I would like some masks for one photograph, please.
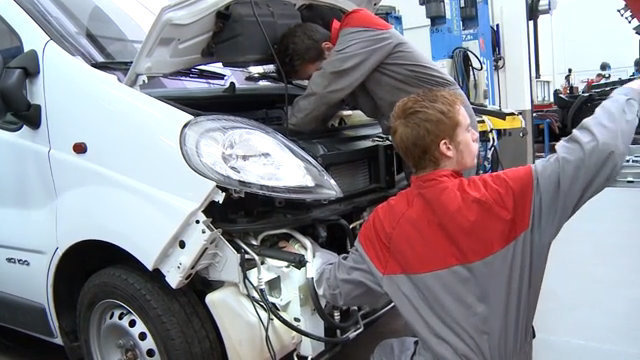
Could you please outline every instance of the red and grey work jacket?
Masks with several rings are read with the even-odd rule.
[[[532,324],[551,243],[567,220],[588,200],[602,190],[619,172],[638,122],[640,91],[621,87],[600,105],[593,116],[583,121],[572,134],[557,145],[557,153],[532,165],[469,178],[448,170],[436,171],[412,178],[411,187],[378,206],[363,226],[356,245],[349,254],[336,258],[324,265],[317,264],[316,286],[322,297],[336,305],[362,305],[391,298],[418,338],[404,338],[377,350],[374,358],[399,359],[464,359],[507,360],[532,359]]]
[[[459,89],[454,80],[442,71],[420,51],[414,47],[389,24],[366,9],[355,9],[345,15],[341,22],[333,22],[330,41],[335,45],[329,56],[323,63],[321,69],[314,73],[304,94],[295,100],[289,113],[289,125],[292,129],[305,132],[322,130],[337,111],[344,107],[345,103],[351,108],[363,111],[366,115],[377,120],[386,134],[389,129],[389,117],[397,101],[425,89],[434,88]],[[476,119],[470,104],[465,102],[464,107],[469,115],[472,126],[476,129]]]

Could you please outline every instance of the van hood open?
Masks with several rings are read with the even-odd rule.
[[[265,64],[273,59],[267,54],[257,54],[251,47],[241,46],[243,41],[265,36],[260,32],[250,29],[245,33],[226,40],[218,48],[215,40],[214,31],[217,35],[224,26],[224,21],[234,16],[242,16],[231,12],[233,6],[244,4],[245,9],[252,4],[247,0],[178,0],[161,9],[146,36],[123,82],[130,86],[138,86],[145,76],[160,76],[203,64],[218,62],[249,65]],[[345,10],[361,7],[373,10],[381,0],[287,0],[293,8],[312,3],[330,5]],[[255,0],[254,5],[258,13],[273,13],[276,2]],[[269,34],[273,37],[286,30],[293,20],[288,19],[287,23],[280,25],[276,19],[277,29],[270,28]],[[280,7],[283,1],[278,1]],[[271,43],[275,40],[270,38]]]

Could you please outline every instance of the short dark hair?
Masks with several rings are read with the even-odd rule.
[[[299,71],[302,65],[313,63],[323,60],[325,55],[322,43],[330,40],[330,33],[317,24],[309,23],[301,23],[295,25],[287,30],[280,38],[276,46],[276,52],[280,65],[286,76],[290,78],[295,76]]]
[[[463,103],[463,99],[458,91],[446,89],[429,89],[402,99],[396,104],[390,117],[392,142],[403,159],[417,172],[437,169],[440,165],[442,158],[439,148],[441,141],[445,139],[453,140],[457,128],[459,124],[459,108]]]
[[[302,22],[314,23],[329,31],[331,30],[331,25],[333,21],[342,19],[345,12],[333,6],[320,4],[315,4],[314,3],[301,5],[298,9],[301,16]]]

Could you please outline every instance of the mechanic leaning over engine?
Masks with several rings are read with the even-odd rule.
[[[627,153],[638,121],[640,97],[640,79],[617,90],[567,137],[557,145],[557,153],[530,165],[468,178],[462,177],[462,171],[475,165],[478,146],[478,134],[470,125],[464,109],[466,102],[457,90],[431,90],[402,99],[391,114],[391,134],[398,151],[416,170],[410,187],[377,207],[365,223],[351,252],[339,257],[332,253],[318,248],[316,282],[319,295],[330,303],[341,306],[378,305],[380,301],[392,300],[417,337],[385,340],[375,350],[372,359],[460,359],[515,360],[532,358],[532,324],[551,243],[567,220],[588,200],[599,192],[616,176]]]
[[[435,64],[414,47],[389,24],[366,9],[355,9],[345,14],[341,22],[333,20],[330,32],[318,25],[311,23],[297,24],[284,33],[276,46],[276,53],[283,71],[289,79],[310,80],[305,93],[294,101],[289,113],[289,127],[294,130],[308,132],[325,129],[327,120],[341,109],[344,102],[378,120],[385,134],[389,133],[389,115],[398,100],[424,89],[436,88],[461,90],[452,78],[437,68]],[[463,105],[472,123],[473,129],[477,128],[474,112],[466,98]]]

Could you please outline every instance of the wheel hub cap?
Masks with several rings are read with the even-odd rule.
[[[91,349],[94,359],[99,360],[161,360],[156,344],[147,327],[136,313],[130,310],[127,306],[116,300],[104,300],[97,305],[91,313],[89,331]]]

